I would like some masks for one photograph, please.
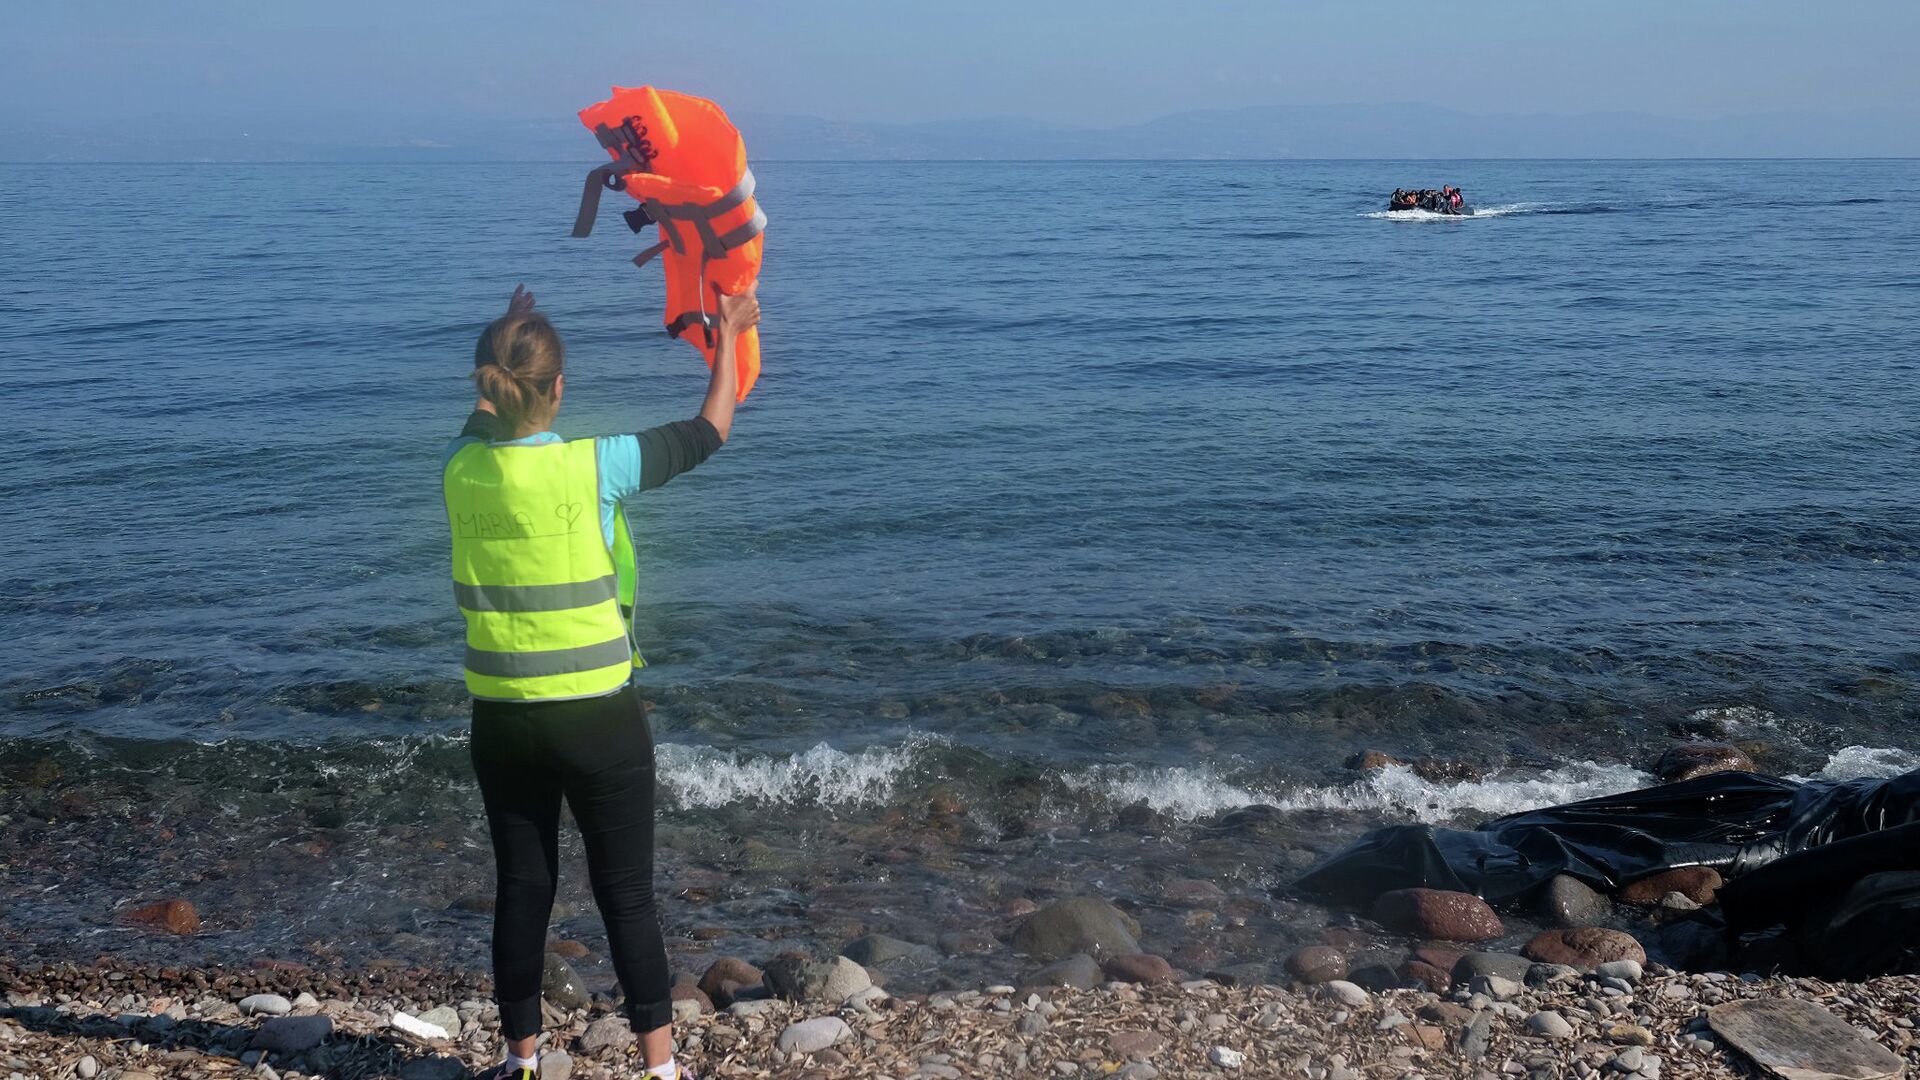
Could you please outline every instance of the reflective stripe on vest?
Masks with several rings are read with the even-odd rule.
[[[454,592],[467,628],[466,683],[474,697],[501,700],[554,700],[600,696],[623,687],[638,662],[621,609],[632,601],[631,548],[621,515],[611,551],[601,526],[595,442],[590,440],[499,447],[477,442],[461,448],[448,463],[443,482],[452,539]]]

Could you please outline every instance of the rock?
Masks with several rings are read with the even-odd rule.
[[[591,1001],[578,974],[566,959],[553,953],[546,953],[542,978],[542,997],[548,1003],[559,1009],[570,1011],[585,1008]]]
[[[1707,1012],[1708,1022],[1715,1034],[1767,1071],[1786,1080],[1876,1080],[1899,1076],[1905,1070],[1902,1059],[1817,1004],[1793,998],[1756,998],[1717,1005]]]
[[[938,960],[940,954],[931,947],[884,935],[873,934],[861,937],[849,942],[840,950],[840,954],[863,966],[876,966],[897,961],[904,961],[921,964],[929,964]]]
[[[1662,783],[1676,783],[1715,773],[1732,771],[1749,772],[1754,771],[1754,764],[1748,754],[1736,747],[1721,743],[1687,743],[1670,747],[1655,764],[1653,771]]]
[[[1712,902],[1723,881],[1718,871],[1709,866],[1689,866],[1669,869],[1641,878],[1624,886],[1617,894],[1618,899],[1626,903],[1647,904],[1657,903],[1669,893],[1678,892],[1696,904],[1705,905]]]
[[[1539,989],[1568,988],[1580,982],[1583,974],[1579,969],[1560,964],[1534,963],[1528,967],[1524,982],[1529,987]]]
[[[1214,1046],[1209,1053],[1209,1061],[1215,1065],[1224,1069],[1235,1070],[1241,1068],[1245,1060],[1243,1052],[1223,1046]]]
[[[1556,1040],[1571,1038],[1574,1033],[1573,1027],[1560,1013],[1553,1011],[1541,1011],[1528,1016],[1527,1025],[1530,1031],[1545,1038]]]
[[[1122,1067],[1111,1075],[1114,1080],[1156,1080],[1159,1074],[1155,1067],[1145,1062],[1132,1062]]]
[[[1553,926],[1563,928],[1577,928],[1602,925],[1611,916],[1611,904],[1607,898],[1576,878],[1563,874],[1551,879],[1542,899],[1541,914],[1546,922]]]
[[[1378,899],[1373,908],[1374,917],[1387,927],[1427,938],[1446,941],[1479,942],[1501,937],[1505,931],[1501,921],[1483,899],[1468,893],[1419,888],[1390,891]]]
[[[1419,1007],[1417,1014],[1421,1019],[1451,1028],[1463,1027],[1472,1020],[1475,1014],[1471,1009],[1453,1002],[1443,1001],[1433,1001]]]
[[[1483,994],[1495,1001],[1506,1001],[1518,996],[1525,988],[1523,983],[1495,975],[1477,976],[1469,985],[1469,991],[1475,994]]]
[[[621,1050],[634,1044],[637,1039],[626,1017],[619,1015],[608,1015],[589,1023],[575,1045],[584,1056],[597,1056],[608,1050]]]
[[[1075,897],[1043,908],[1024,920],[1014,932],[1012,944],[1016,951],[1042,959],[1059,959],[1078,952],[1099,956],[1141,952],[1136,937],[1139,932],[1139,924],[1107,901],[1092,897]]]
[[[1464,955],[1455,965],[1451,973],[1452,985],[1457,987],[1470,985],[1475,978],[1491,975],[1522,982],[1526,981],[1532,962],[1523,957],[1507,953],[1473,952]]]
[[[1468,1062],[1477,1062],[1485,1057],[1490,1044],[1491,1026],[1491,1014],[1483,1011],[1475,1014],[1466,1026],[1461,1035],[1459,1044],[1461,1056]]]
[[[1043,967],[1027,976],[1021,983],[1026,987],[1042,987],[1061,986],[1079,989],[1090,989],[1099,984],[1102,974],[1098,963],[1089,955],[1083,953],[1071,956]]]
[[[1405,764],[1404,762],[1382,751],[1371,749],[1358,752],[1347,759],[1344,766],[1348,769],[1359,771],[1371,771]]]
[[[322,1014],[316,1015],[274,1017],[266,1021],[253,1035],[247,1047],[266,1051],[277,1056],[286,1056],[303,1053],[318,1046],[330,1036],[333,1030],[333,1019]]]
[[[396,1029],[419,1040],[427,1041],[448,1040],[452,1034],[444,1028],[434,1024],[430,1024],[403,1011],[396,1011],[391,1018],[391,1026]]]
[[[76,1073],[83,1080],[93,1080],[99,1074],[99,1066],[97,1060],[89,1054],[82,1057],[76,1065]]]
[[[777,996],[799,1002],[839,1005],[855,994],[873,985],[871,977],[862,966],[844,956],[836,956],[824,961],[817,961],[803,955],[790,953],[776,958],[768,964],[765,973],[766,986]]]
[[[806,1020],[790,1025],[778,1036],[777,1049],[786,1054],[810,1054],[827,1049],[851,1035],[851,1030],[845,1022],[837,1017],[828,1016]]]
[[[1641,1070],[1645,1062],[1645,1051],[1637,1046],[1632,1046],[1615,1055],[1608,1063],[1609,1068],[1622,1073],[1636,1073]]]
[[[589,952],[588,948],[581,942],[569,940],[560,940],[549,945],[547,951],[568,960],[578,960],[587,956]]]
[[[459,1033],[462,1026],[457,1010],[451,1007],[442,1006],[420,1014],[419,1019],[424,1023],[428,1023],[446,1030],[451,1034]]]
[[[243,1014],[254,1015],[283,1016],[292,1011],[292,1003],[283,996],[276,994],[254,994],[240,1000],[236,1005]]]
[[[1599,978],[1618,978],[1630,983],[1636,983],[1643,977],[1644,971],[1640,963],[1630,959],[1624,959],[1600,964],[1595,968],[1594,973]]]
[[[1458,951],[1429,947],[1415,950],[1403,963],[1399,973],[1406,982],[1419,984],[1436,993],[1444,993],[1451,985],[1451,973],[1463,955]]]
[[[1616,960],[1629,959],[1644,965],[1646,961],[1644,949],[1632,936],[1619,931],[1600,928],[1578,928],[1543,932],[1530,940],[1522,951],[1524,956],[1539,962],[1562,964],[1589,972],[1601,964]]]
[[[716,1009],[711,999],[695,985],[687,984],[675,984],[670,989],[670,1000],[677,1006],[684,1002],[694,1009],[693,1016],[712,1014]]]
[[[1049,1022],[1043,1017],[1033,1012],[1027,1012],[1022,1015],[1016,1024],[1016,1029],[1022,1036],[1033,1037],[1042,1034],[1050,1027]]]
[[[1108,980],[1135,984],[1154,985],[1168,984],[1175,981],[1175,973],[1171,965],[1163,958],[1151,954],[1131,953],[1108,957],[1101,965],[1102,971]]]
[[[311,1010],[321,1008],[321,1003],[310,993],[303,991],[292,1000],[293,1009],[300,1010]]]
[[[698,988],[707,995],[717,1008],[724,1009],[733,1004],[740,990],[760,987],[763,982],[763,973],[759,968],[733,957],[721,957],[709,966],[698,982]]]
[[[196,933],[200,929],[201,920],[193,904],[183,899],[169,899],[135,908],[125,913],[123,917],[127,922],[177,935],[188,935]]]
[[[1165,1047],[1167,1040],[1165,1036],[1150,1030],[1126,1029],[1111,1033],[1106,1041],[1108,1051],[1119,1059],[1144,1059],[1158,1052]]]
[[[1366,990],[1356,984],[1343,980],[1331,980],[1321,985],[1320,990],[1324,995],[1349,1007],[1357,1007],[1366,1003],[1370,996]]]
[[[538,1080],[571,1080],[573,1061],[570,1055],[561,1050],[547,1050],[539,1054]]]
[[[1352,968],[1346,980],[1374,993],[1403,989],[1406,983],[1396,967],[1383,962],[1366,964]]]
[[[1347,977],[1349,964],[1341,951],[1330,946],[1307,946],[1290,953],[1285,961],[1285,971],[1296,980],[1309,986]]]
[[[765,1015],[773,1012],[781,1007],[779,1003],[771,999],[757,999],[737,1001],[726,1010],[729,1015],[742,1018]]]

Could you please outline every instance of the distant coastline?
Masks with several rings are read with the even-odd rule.
[[[746,112],[735,115],[757,160],[821,161],[1360,160],[1729,160],[1906,158],[1920,156],[1920,109],[1774,112],[1691,120],[1631,112],[1484,115],[1427,105],[1282,106],[1186,111],[1131,125],[1103,128],[1063,126],[1006,118],[887,125]],[[0,122],[0,160],[7,163],[206,162],[403,162],[437,163],[569,161],[584,158],[583,137],[571,118],[509,119],[478,117],[315,116],[293,134],[267,117],[231,116],[157,116],[115,123],[113,131],[50,120]]]

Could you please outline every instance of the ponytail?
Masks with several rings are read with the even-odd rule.
[[[483,331],[476,345],[473,378],[481,396],[490,403],[508,430],[521,435],[530,421],[549,421],[554,387],[564,367],[564,349],[558,334],[543,314],[533,313],[507,315],[495,320]]]

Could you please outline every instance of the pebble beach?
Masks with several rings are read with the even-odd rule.
[[[1757,1065],[1714,1032],[1709,1015],[1718,1005],[1769,998],[1798,999],[1828,1012],[1906,1067],[1920,1063],[1913,1018],[1920,1009],[1920,980],[1904,976],[1842,986],[1809,979],[1678,973],[1656,966],[1604,975],[1520,960],[1518,981],[1490,974],[1450,989],[1370,992],[1342,979],[1315,986],[1229,985],[1214,979],[1102,983],[1091,988],[994,986],[971,991],[895,997],[871,985],[838,1004],[749,996],[718,1010],[683,982],[678,1053],[704,1077],[874,1078],[1247,1076],[1339,1080],[1379,1077],[1667,1078],[1756,1075]],[[498,1060],[497,1018],[476,978],[414,970],[334,978],[299,970],[197,971],[127,969],[108,962],[94,967],[0,972],[9,988],[0,1018],[0,1067],[10,1079],[152,1080],[224,1077],[455,1080]],[[635,1040],[624,1019],[600,1006],[550,1007],[542,1077],[605,1080],[639,1075]]]

